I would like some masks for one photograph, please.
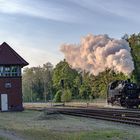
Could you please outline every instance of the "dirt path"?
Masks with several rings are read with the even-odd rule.
[[[25,140],[25,139],[18,135],[14,132],[9,131],[5,130],[0,130],[0,136],[1,136],[8,139],[9,140]]]

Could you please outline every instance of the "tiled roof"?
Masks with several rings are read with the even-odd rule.
[[[0,65],[21,65],[22,67],[28,65],[28,62],[27,62],[18,54],[6,43],[5,42],[1,44],[0,47]]]

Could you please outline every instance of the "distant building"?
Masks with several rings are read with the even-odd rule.
[[[24,66],[28,65],[28,63],[12,49],[8,44],[4,42],[4,43],[0,45],[0,110],[3,111],[21,111],[23,110],[22,99],[22,79],[21,70]]]

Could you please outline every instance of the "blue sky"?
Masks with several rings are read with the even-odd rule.
[[[103,34],[107,34],[111,37],[120,39],[125,33],[131,34],[140,32],[140,15],[139,17],[140,10],[139,6],[140,2],[139,0],[79,0],[0,0],[0,43],[5,41],[10,45],[24,58],[30,63],[30,66],[36,66],[41,65],[49,61],[54,65],[64,58],[63,54],[60,51],[60,46],[65,43],[79,43],[81,38],[82,37],[88,34],[96,34],[94,35]]]

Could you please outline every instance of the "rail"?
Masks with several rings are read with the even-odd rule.
[[[91,109],[75,108],[77,109],[69,108],[60,108],[62,109],[57,109],[58,112],[62,114],[64,114],[76,116],[92,118],[105,120],[118,122],[125,123],[129,124],[138,125],[140,126],[140,112],[139,110],[135,111],[137,110],[132,111],[134,110],[115,109],[101,109],[95,108],[97,109]]]

